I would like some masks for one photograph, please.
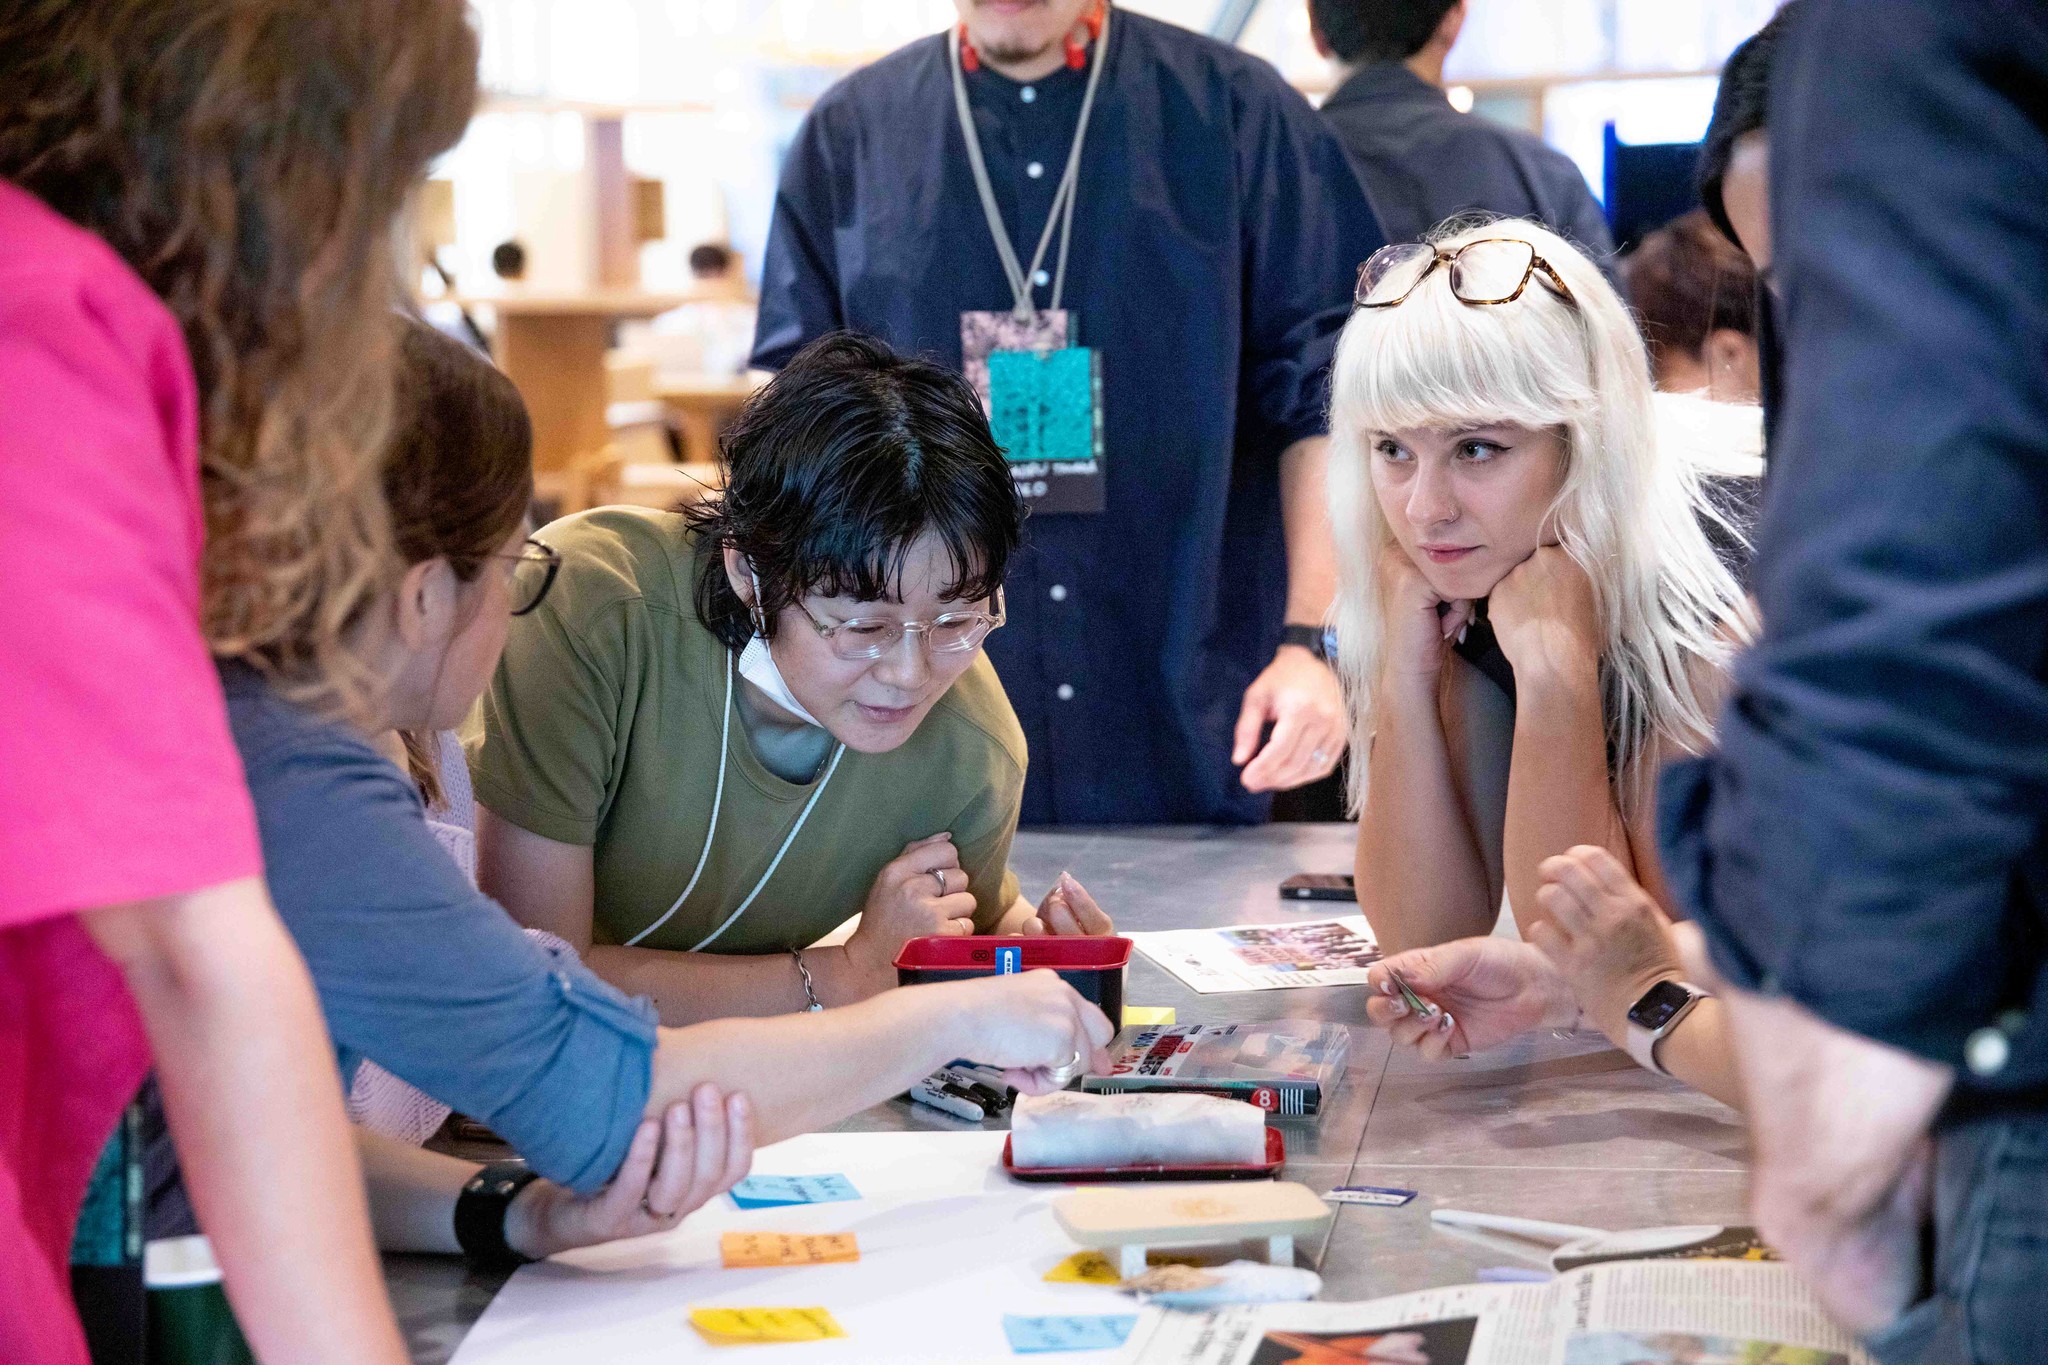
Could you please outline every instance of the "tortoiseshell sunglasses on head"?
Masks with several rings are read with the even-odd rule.
[[[1476,306],[1509,303],[1519,298],[1538,271],[1563,300],[1576,306],[1576,300],[1556,270],[1527,242],[1512,238],[1476,239],[1449,252],[1429,243],[1402,243],[1381,248],[1361,266],[1354,297],[1357,308],[1388,308],[1403,302],[1439,264],[1447,266],[1452,295],[1463,303]]]

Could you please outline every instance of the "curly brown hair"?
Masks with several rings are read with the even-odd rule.
[[[216,654],[252,661],[298,698],[349,708],[369,683],[342,647],[349,626],[395,575],[392,535],[378,475],[390,428],[399,282],[393,226],[431,160],[457,142],[475,106],[478,45],[463,0],[12,0],[0,5],[0,173],[109,242],[167,304],[182,325],[199,384],[205,509],[204,630]]]

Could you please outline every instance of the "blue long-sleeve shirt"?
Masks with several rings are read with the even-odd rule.
[[[649,1002],[629,999],[568,955],[555,956],[532,942],[497,904],[477,891],[427,828],[418,792],[401,772],[352,731],[281,699],[252,670],[232,665],[222,671],[230,720],[254,798],[271,897],[311,971],[346,1084],[364,1057],[501,1134],[543,1175],[587,1195],[607,1181],[625,1156],[648,1098],[657,1025]]]
[[[1740,663],[1714,756],[1673,769],[1664,783],[1662,831],[1670,883],[1701,921],[1720,967],[1739,983],[1783,992],[1841,1026],[1961,1068],[1971,1034],[2002,1025],[2010,1059],[1990,1075],[1964,1075],[1959,1110],[2048,1106],[2048,486],[2048,7],[2011,0],[1810,0],[1779,58],[1771,92],[1772,212],[1786,367],[1755,580],[1766,633]]]
[[[1099,515],[1034,515],[1007,582],[1008,623],[987,645],[1030,744],[1024,822],[1252,821],[1264,817],[1267,801],[1244,790],[1228,759],[1242,694],[1278,646],[1286,586],[1277,458],[1291,442],[1325,432],[1326,374],[1360,263],[1383,243],[1373,213],[1336,137],[1268,64],[1188,30],[1116,9],[1083,155],[1063,304],[1077,316],[1080,342],[1101,351],[1107,510]],[[1012,301],[975,187],[955,113],[944,38],[913,43],[831,88],[807,116],[784,165],[764,267],[755,363],[774,369],[823,332],[850,327],[957,369],[962,311],[1007,309]],[[983,67],[966,78],[1001,215],[1027,259],[1045,222],[1073,135],[1087,73],[1067,68],[1025,85]]]

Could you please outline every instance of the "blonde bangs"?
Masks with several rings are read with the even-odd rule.
[[[1494,307],[1460,303],[1451,292],[1447,270],[1439,265],[1406,301],[1392,308],[1358,311],[1346,331],[1334,369],[1332,419],[1354,432],[1461,427],[1508,423],[1539,429],[1567,424],[1595,407],[1595,396],[1583,369],[1584,342],[1565,331],[1579,325],[1560,299],[1551,307],[1525,307],[1532,292],[1548,292],[1541,282],[1532,280],[1520,301]]]

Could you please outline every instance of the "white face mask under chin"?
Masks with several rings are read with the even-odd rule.
[[[825,728],[797,699],[789,688],[775,661],[766,638],[760,633],[757,625],[756,633],[743,650],[737,665],[740,676],[760,690],[775,704],[813,726]],[[749,574],[754,590],[755,602],[761,597],[758,579],[750,568]]]

